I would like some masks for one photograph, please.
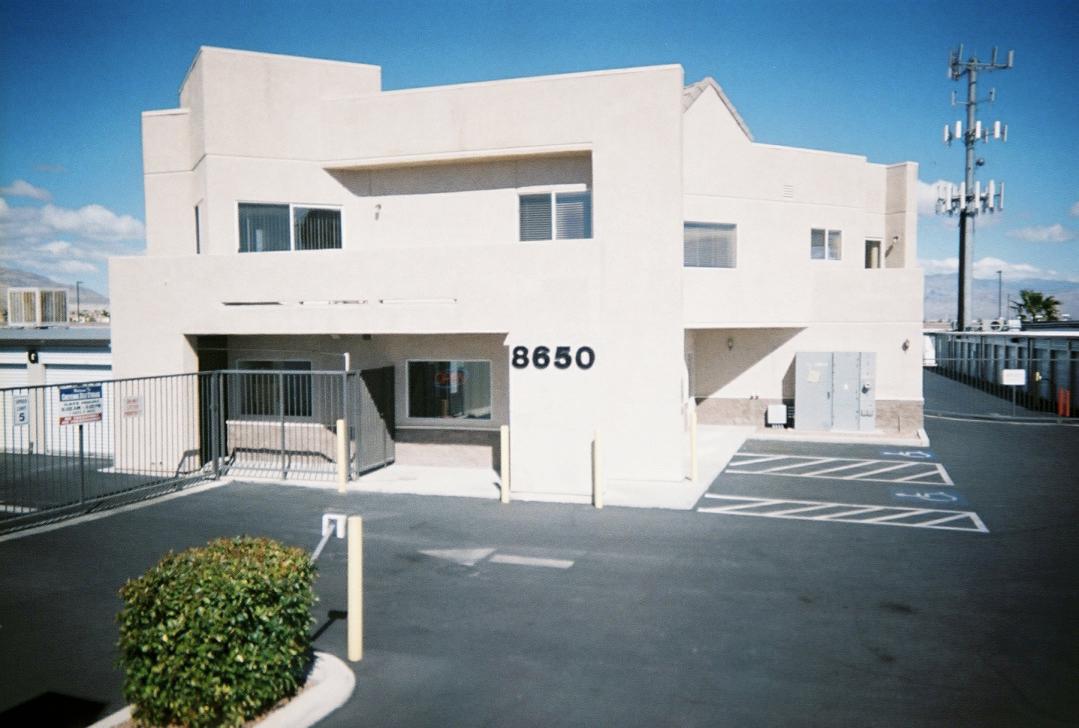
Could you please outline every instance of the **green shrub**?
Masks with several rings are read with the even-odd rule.
[[[126,583],[119,592],[126,605],[117,617],[120,627],[120,665],[125,675],[124,692],[138,722],[152,725],[237,726],[297,692],[311,658],[309,631],[312,625],[314,566],[306,552],[265,538],[242,537],[211,541],[207,546],[169,554],[142,576]]]

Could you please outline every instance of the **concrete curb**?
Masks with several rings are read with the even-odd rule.
[[[255,724],[258,728],[307,728],[314,725],[345,703],[351,695],[355,686],[355,675],[345,662],[330,653],[315,652],[315,662],[302,693],[282,707]],[[115,728],[131,718],[132,708],[128,706],[93,724],[88,728]]]

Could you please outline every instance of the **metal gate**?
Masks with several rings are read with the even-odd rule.
[[[172,491],[222,474],[295,479],[332,479],[336,476],[337,420],[343,420],[349,434],[349,470],[351,477],[395,461],[394,371],[392,366],[362,371],[309,371],[294,369],[235,370],[0,389],[0,533]]]
[[[211,373],[210,394],[200,401],[214,425],[203,444],[211,459],[221,458],[221,470],[235,477],[260,476],[287,479],[332,479],[336,477],[337,422],[344,421],[349,441],[349,471],[352,476],[394,462],[394,387],[393,366],[354,372],[291,369],[285,361],[273,369],[228,370]]]
[[[356,389],[358,409],[356,420],[359,424],[359,435],[356,451],[354,473],[364,473],[393,462],[395,458],[395,389],[394,366],[361,371]]]
[[[197,407],[198,393],[207,383],[207,374],[186,374],[169,376],[93,381],[0,389],[0,533],[64,517],[69,517],[176,490],[215,475],[211,462],[199,452],[199,434],[211,425]]]

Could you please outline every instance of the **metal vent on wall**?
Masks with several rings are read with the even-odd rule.
[[[794,196],[794,186],[787,184],[783,185],[782,194],[783,198],[788,199],[792,199]]]

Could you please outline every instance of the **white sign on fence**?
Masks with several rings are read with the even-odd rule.
[[[29,424],[29,396],[25,395],[16,395],[12,397],[13,405],[13,424],[16,426],[25,426]]]
[[[59,387],[59,407],[60,413],[59,422],[60,426],[102,421],[103,408],[102,401],[102,384],[88,384],[86,385],[74,385]]]
[[[1026,386],[1026,373],[1025,369],[1003,369],[1001,372],[1001,384],[1007,386]]]
[[[140,395],[128,395],[123,398],[123,417],[131,417],[140,415],[142,411],[142,400]]]

